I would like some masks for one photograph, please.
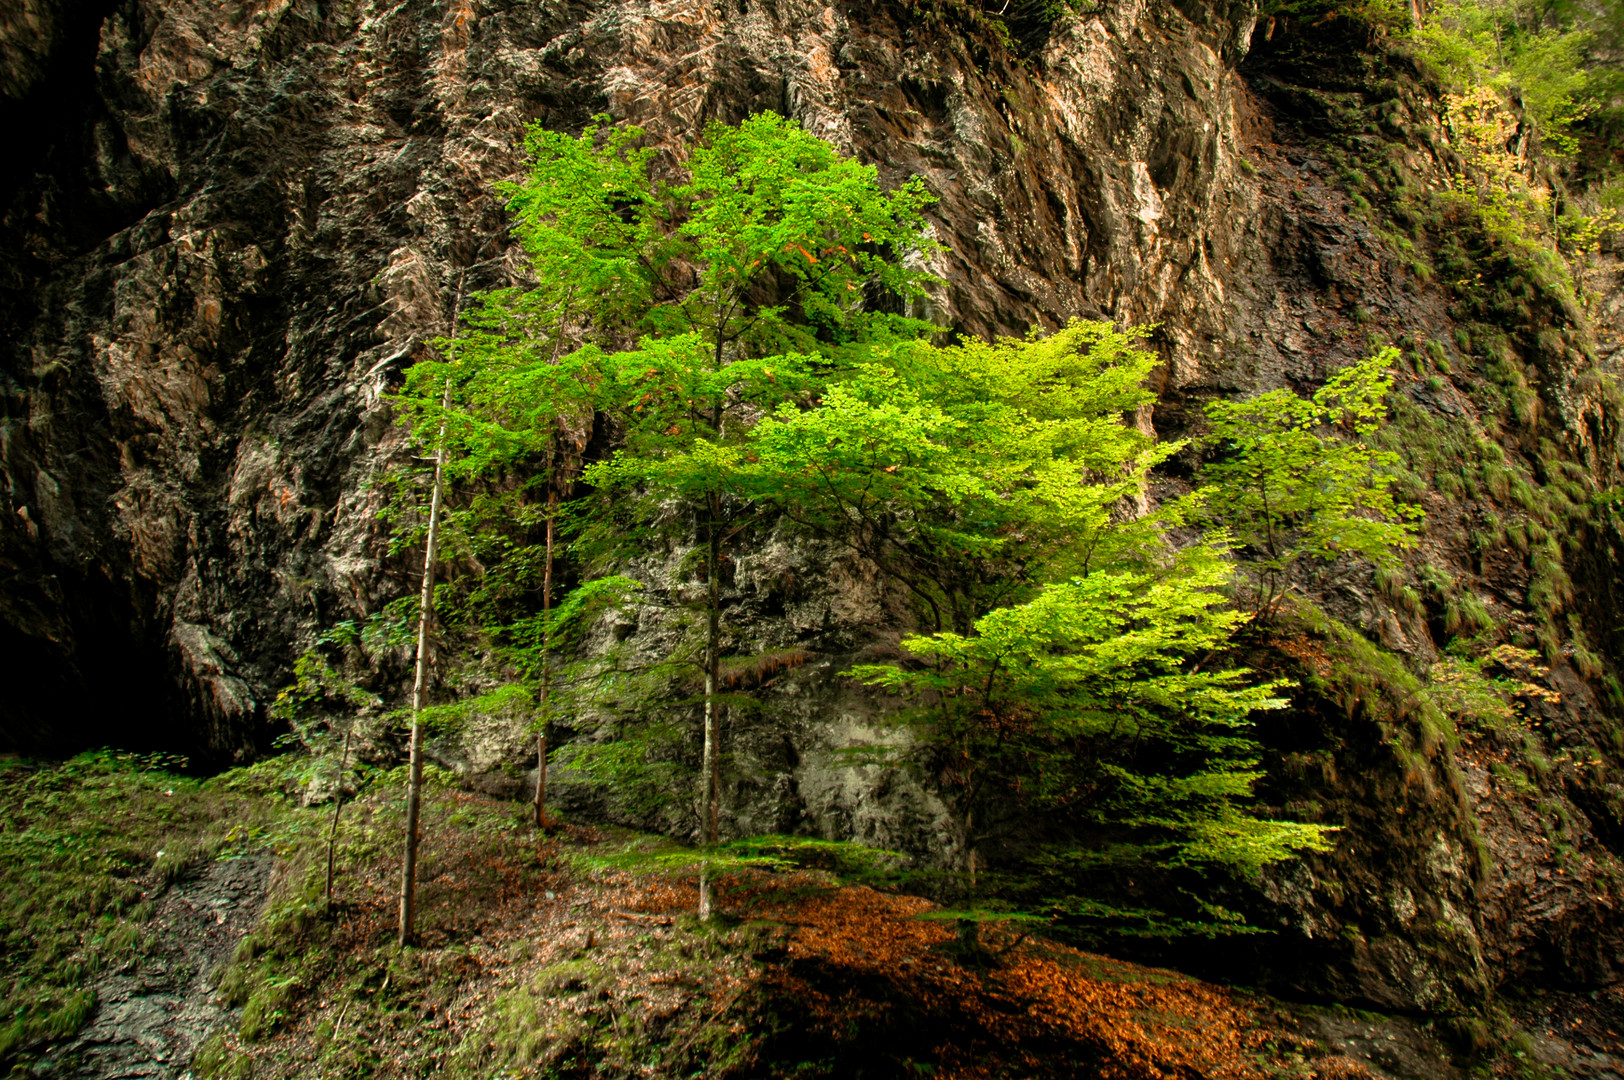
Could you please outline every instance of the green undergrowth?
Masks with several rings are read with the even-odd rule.
[[[1427,802],[1451,805],[1461,838],[1474,849],[1478,881],[1485,881],[1493,864],[1461,763],[1472,756],[1504,797],[1533,809],[1558,866],[1576,865],[1587,860],[1578,848],[1584,831],[1571,810],[1572,791],[1582,786],[1611,790],[1608,752],[1574,740],[1560,744],[1547,737],[1543,711],[1561,698],[1549,685],[1550,672],[1536,650],[1494,641],[1486,632],[1454,639],[1449,650],[1424,666],[1387,649],[1305,602],[1294,610],[1295,629],[1322,644],[1323,666],[1303,681],[1325,699],[1344,708],[1350,720],[1360,718],[1376,725],[1380,740],[1399,765],[1406,787]],[[1431,588],[1445,589],[1442,572],[1431,567]]]
[[[394,940],[402,777],[388,773],[344,812],[339,831],[335,900],[324,897],[325,837],[312,834],[282,849],[282,871],[264,918],[217,980],[221,994],[242,1013],[238,1030],[219,1034],[201,1049],[192,1066],[199,1078],[320,1076],[581,1077],[708,1074],[743,1054],[756,1038],[733,1023],[738,997],[714,1000],[716,987],[738,982],[762,951],[776,948],[782,934],[778,924],[638,913],[638,897],[676,881],[645,866],[635,875],[616,868],[599,853],[631,845],[669,847],[656,838],[562,827],[547,835],[535,832],[526,805],[497,803],[456,789],[448,775],[431,768],[424,807],[418,942],[402,950]]]
[[[764,944],[776,940],[776,925],[723,922],[708,928],[690,916],[679,919],[675,934],[642,934],[612,950],[579,946],[557,959],[536,967],[495,997],[481,1024],[452,1052],[445,1075],[467,1078],[526,1075],[573,1077],[642,1075],[696,1076],[734,1073],[752,1058],[760,1033],[734,1022],[738,1014],[749,1014],[761,990],[724,994],[716,1004],[707,997],[696,1007],[627,998],[623,989],[632,982],[695,992],[729,970],[749,971]]]
[[[1427,506],[1439,539],[1476,573],[1502,586],[1522,579],[1524,604],[1531,626],[1508,636],[1505,613],[1493,613],[1468,575],[1430,563],[1377,574],[1378,588],[1397,611],[1441,629],[1444,641],[1476,642],[1481,653],[1500,641],[1539,649],[1548,663],[1569,662],[1582,676],[1609,687],[1613,679],[1583,625],[1574,573],[1578,559],[1608,525],[1609,501],[1597,487],[1592,471],[1546,436],[1537,386],[1543,377],[1534,366],[1521,364],[1514,343],[1501,331],[1482,323],[1460,328],[1452,342],[1407,340],[1406,362],[1414,372],[1449,369],[1449,379],[1475,407],[1456,416],[1432,411],[1407,394],[1394,394],[1390,424],[1375,434],[1376,444],[1399,454],[1402,464],[1397,488],[1403,498],[1425,506],[1430,496],[1443,499],[1447,510]],[[1590,388],[1603,413],[1624,414],[1613,379],[1596,374]],[[1428,391],[1441,389],[1442,377],[1431,376]],[[1547,343],[1547,351],[1558,355],[1563,346]]]
[[[245,773],[203,782],[178,772],[186,763],[178,757],[100,751],[55,764],[16,761],[0,764],[0,979],[5,1000],[0,1009],[0,1070],[23,1065],[46,1043],[73,1035],[94,1009],[96,976],[124,965],[140,965],[153,946],[148,923],[165,889],[205,861],[251,847],[281,811],[279,802],[245,786]]]

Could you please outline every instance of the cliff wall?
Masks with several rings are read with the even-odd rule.
[[[20,136],[0,169],[4,504],[0,519],[0,648],[18,673],[0,704],[0,742],[33,753],[120,741],[188,748],[222,762],[267,744],[266,706],[315,632],[411,590],[411,566],[387,557],[372,477],[405,452],[385,398],[400,373],[446,326],[455,291],[507,284],[525,273],[492,185],[517,173],[516,138],[528,121],[576,130],[597,112],[640,124],[669,146],[711,121],[772,107],[878,168],[888,182],[919,174],[939,197],[938,321],[968,334],[1015,333],[1077,315],[1159,325],[1162,402],[1145,422],[1166,435],[1193,430],[1204,397],[1286,385],[1307,388],[1381,339],[1439,343],[1453,363],[1404,378],[1405,437],[1420,446],[1458,428],[1499,447],[1510,471],[1545,490],[1569,461],[1602,490],[1617,483],[1620,408],[1611,380],[1620,303],[1616,261],[1597,261],[1588,312],[1530,285],[1506,299],[1477,287],[1441,246],[1450,226],[1419,224],[1420,261],[1392,232],[1409,192],[1439,189],[1456,159],[1423,75],[1352,30],[1261,26],[1248,4],[1125,2],[1001,39],[973,9],[945,3],[612,3],[121,0],[72,8],[29,0],[0,14],[2,115]],[[1305,685],[1297,710],[1272,730],[1271,800],[1345,825],[1337,854],[1301,864],[1238,899],[1302,947],[1224,956],[1295,992],[1445,1012],[1471,1007],[1505,979],[1612,979],[1621,953],[1615,706],[1597,694],[1617,633],[1611,525],[1575,526],[1553,678],[1564,690],[1528,751],[1556,764],[1517,789],[1495,780],[1508,752],[1484,743],[1405,757],[1408,715],[1375,675],[1362,684],[1296,641],[1259,661],[1296,668]],[[742,822],[921,846],[934,826],[928,796],[895,778],[836,769],[827,752],[871,723],[874,706],[832,678],[840,661],[895,628],[887,597],[856,569],[775,536],[739,562],[730,617],[760,645],[802,645],[821,655],[774,689],[771,725],[739,735],[745,775],[729,795]],[[1471,539],[1496,495],[1471,500],[1437,479],[1477,463],[1453,461],[1421,474],[1429,531],[1411,578],[1433,567],[1534,633],[1527,553]],[[1449,635],[1444,592],[1404,605],[1365,571],[1342,568],[1300,583],[1327,610],[1423,671]],[[655,653],[666,639],[658,613],[638,612],[612,631]],[[518,759],[511,733],[460,753],[490,770]],[[1588,773],[1560,746],[1601,748]],[[1168,470],[1171,486],[1189,478],[1189,458]],[[1374,210],[1359,184],[1386,183]]]

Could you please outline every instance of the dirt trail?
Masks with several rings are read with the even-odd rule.
[[[76,1038],[53,1049],[34,1069],[34,1076],[54,1080],[122,1080],[129,1077],[186,1080],[195,1051],[212,1033],[234,1020],[234,1013],[219,1003],[209,977],[231,957],[239,941],[255,924],[266,895],[273,859],[264,856],[211,862],[199,874],[176,884],[165,894],[147,930],[157,941],[154,950],[97,981],[97,1009]]]

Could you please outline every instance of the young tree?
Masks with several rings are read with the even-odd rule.
[[[337,834],[344,801],[344,790],[352,769],[351,748],[363,714],[382,705],[381,700],[361,685],[357,669],[367,666],[359,628],[347,621],[328,630],[294,664],[294,681],[279,691],[271,708],[271,715],[287,723],[292,730],[287,738],[296,739],[311,755],[312,780],[320,775],[325,761],[333,758],[330,778],[333,804],[329,827],[324,895],[330,905],[335,891]]]
[[[886,312],[873,301],[887,292],[906,298],[920,291],[923,276],[903,266],[903,256],[928,247],[921,209],[929,201],[917,179],[888,194],[880,190],[874,169],[840,157],[826,143],[770,112],[731,127],[714,124],[688,157],[689,182],[668,191],[674,229],[646,265],[655,268],[663,300],[650,308],[646,320],[653,329],[636,347],[605,358],[613,389],[609,402],[625,434],[614,460],[590,467],[586,480],[607,492],[631,494],[649,521],[672,502],[691,507],[702,546],[706,591],[702,666],[704,680],[701,839],[708,846],[719,841],[722,749],[718,674],[722,655],[721,576],[727,549],[756,510],[737,482],[738,446],[756,415],[813,387],[821,373],[870,343],[922,332],[921,324]],[[711,913],[710,876],[702,873],[700,915]]]
[[[434,463],[424,545],[424,564],[420,594],[410,737],[405,836],[399,918],[399,944],[403,947],[413,940],[415,932],[416,893],[416,872],[423,769],[423,734],[422,713],[426,700],[435,570],[439,537],[441,500],[444,488],[446,460],[446,427],[443,419],[433,445]],[[460,278],[450,322],[454,332],[462,298],[462,282]],[[453,385],[447,377],[442,394],[442,413],[449,408]]]
[[[1392,384],[1388,369],[1399,359],[1397,350],[1389,347],[1337,373],[1307,401],[1284,388],[1243,401],[1216,401],[1207,406],[1212,442],[1224,456],[1203,468],[1208,518],[1228,529],[1237,541],[1243,572],[1251,579],[1253,612],[1265,620],[1274,617],[1284,596],[1293,564],[1308,558],[1330,561],[1349,553],[1386,566],[1396,559],[1395,549],[1414,546],[1420,508],[1395,503],[1390,488],[1396,476],[1398,455],[1372,448],[1365,440],[1386,417],[1384,399]]]
[[[622,450],[584,476],[600,497],[574,518],[595,524],[600,535],[635,525],[621,540],[643,541],[676,503],[679,538],[699,532],[707,591],[705,639],[699,664],[706,676],[701,836],[710,844],[719,837],[721,580],[727,548],[754,510],[732,487],[731,447],[760,412],[812,386],[820,374],[869,342],[924,331],[925,325],[886,311],[918,294],[923,276],[902,266],[903,256],[930,248],[920,210],[929,201],[917,180],[884,194],[872,169],[841,158],[828,145],[771,113],[733,127],[715,125],[687,156],[685,184],[657,185],[639,129],[590,127],[578,138],[532,129],[526,178],[506,188],[537,282],[476,298],[460,339],[441,343],[444,357],[411,368],[399,406],[414,434],[448,448],[443,472],[467,492],[447,518],[446,538],[479,573],[465,579],[462,621],[475,635],[504,646],[508,662],[539,676],[536,820],[545,821],[546,725],[551,709],[556,530],[560,507],[581,467],[583,432],[596,411],[618,429]],[[516,599],[538,579],[542,616],[511,615]],[[543,534],[539,547],[524,535],[533,526]]]
[[[860,680],[899,692],[912,703],[905,718],[943,781],[942,791],[956,811],[961,900],[976,904],[979,844],[1013,828],[1048,839],[1040,846],[1047,862],[1106,850],[1088,836],[1110,835],[1109,856],[1119,863],[1153,857],[1160,866],[1212,866],[1248,872],[1306,849],[1327,850],[1325,827],[1250,817],[1242,807],[1259,777],[1257,744],[1247,736],[1252,711],[1282,707],[1277,684],[1255,684],[1246,669],[1202,671],[1191,660],[1222,648],[1246,615],[1227,608],[1219,589],[1230,572],[1217,550],[1196,544],[1159,571],[1102,570],[1044,587],[1033,600],[992,611],[976,621],[971,635],[941,633],[904,639],[911,664],[858,666],[850,672]],[[1083,910],[1087,882],[1073,883],[1068,897],[1050,898],[1052,911]]]
[[[546,826],[547,729],[552,713],[552,651],[548,615],[556,593],[558,510],[580,470],[601,382],[599,345],[624,341],[648,306],[652,280],[649,259],[658,247],[657,215],[647,169],[652,150],[637,147],[634,128],[607,131],[592,126],[578,139],[533,127],[525,141],[530,165],[523,181],[502,186],[516,217],[515,232],[530,260],[533,283],[480,294],[471,304],[458,338],[439,342],[442,357],[414,365],[396,405],[413,432],[444,429],[450,453],[449,477],[475,495],[453,518],[466,553],[482,567],[480,590],[467,601],[465,618],[479,635],[496,642],[513,637],[513,603],[539,590],[543,616],[538,622],[519,612],[523,629],[541,631],[507,656],[537,686],[535,823]]]
[[[1156,359],[1136,344],[1145,331],[1119,332],[1104,324],[1074,323],[1056,334],[943,348],[917,342],[895,345],[829,387],[815,408],[782,407],[751,434],[749,474],[785,515],[822,535],[838,539],[913,593],[928,632],[905,639],[906,657],[895,665],[861,665],[850,674],[903,694],[915,751],[929,767],[954,815],[956,838],[951,854],[961,899],[972,902],[980,888],[982,845],[1012,831],[1061,837],[1068,846],[1086,826],[1132,832],[1167,856],[1241,865],[1319,843],[1315,829],[1248,819],[1237,807],[1252,786],[1255,747],[1241,734],[1251,709],[1276,705],[1270,686],[1247,686],[1245,673],[1188,670],[1191,657],[1219,648],[1245,616],[1224,610],[1216,587],[1227,576],[1220,548],[1204,541],[1173,555],[1166,531],[1184,520],[1183,502],[1150,512],[1141,505],[1150,469],[1180,447],[1155,443],[1128,421],[1153,396],[1141,386]]]

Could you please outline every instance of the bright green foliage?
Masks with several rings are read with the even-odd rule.
[[[761,411],[810,391],[824,370],[850,359],[856,349],[929,331],[929,325],[887,313],[877,301],[888,294],[904,302],[920,295],[924,276],[904,265],[904,257],[930,248],[920,210],[929,200],[917,179],[890,193],[881,192],[874,169],[839,157],[826,143],[768,112],[732,128],[715,124],[688,158],[690,182],[667,192],[676,226],[658,265],[666,301],[651,308],[646,319],[653,330],[635,348],[606,357],[604,407],[622,427],[622,445],[612,460],[589,468],[586,480],[620,505],[600,515],[596,535],[643,541],[659,531],[677,543],[698,532],[706,579],[705,628],[697,659],[704,675],[699,837],[709,846],[721,838],[721,568],[731,543],[751,521],[756,508],[740,481],[739,443]],[[701,873],[700,917],[710,916],[710,876]],[[691,509],[689,514],[672,515],[672,503]]]
[[[1252,606],[1262,616],[1272,616],[1283,597],[1291,567],[1301,559],[1333,560],[1347,553],[1390,566],[1399,548],[1414,546],[1419,508],[1396,503],[1390,490],[1400,462],[1396,454],[1375,449],[1366,441],[1386,417],[1384,399],[1392,384],[1387,369],[1399,359],[1397,349],[1388,348],[1336,374],[1308,400],[1284,388],[1243,401],[1215,401],[1207,407],[1213,442],[1224,456],[1205,468],[1208,514],[1238,540],[1244,570],[1252,580]]]
[[[670,298],[649,308],[645,323],[653,329],[635,347],[602,358],[606,382],[598,403],[623,425],[623,443],[613,460],[589,469],[588,482],[607,490],[637,492],[651,510],[676,497],[697,506],[699,531],[719,539],[746,508],[732,498],[737,444],[758,411],[808,391],[823,370],[862,343],[921,332],[925,325],[879,310],[875,298],[890,292],[905,300],[919,294],[924,278],[903,266],[902,256],[930,248],[920,210],[929,200],[916,180],[891,193],[881,192],[873,169],[839,157],[827,144],[769,112],[733,128],[715,125],[689,157],[690,182],[664,193],[676,224],[660,250],[661,294]]]
[[[918,180],[882,193],[874,169],[844,158],[796,125],[767,112],[733,127],[714,124],[687,156],[687,182],[667,187],[655,185],[636,129],[586,133],[577,140],[533,131],[531,176],[510,192],[542,284],[538,289],[485,309],[486,329],[455,351],[473,363],[484,386],[480,414],[516,417],[533,432],[575,393],[615,423],[621,444],[612,460],[595,464],[583,476],[596,495],[590,504],[571,508],[570,519],[585,523],[585,548],[607,563],[659,541],[680,544],[699,533],[707,588],[705,634],[697,659],[704,674],[704,755],[701,836],[717,840],[720,808],[721,569],[728,547],[755,511],[736,485],[737,443],[758,413],[809,390],[824,371],[867,343],[926,332],[929,326],[886,311],[918,298],[924,277],[904,266],[904,257],[931,249],[921,211],[929,200]],[[647,730],[623,734],[616,747],[571,752],[577,778],[669,773],[665,717],[651,717]],[[598,701],[628,683],[610,667],[592,678]],[[513,323],[526,333],[540,348],[514,343]],[[509,637],[522,638],[529,623],[510,623]]]
[[[438,342],[440,356],[414,365],[396,405],[422,450],[446,446],[450,481],[441,549],[447,564],[473,569],[436,590],[440,612],[453,631],[496,651],[501,665],[540,689],[542,724],[555,709],[548,680],[561,629],[592,598],[622,592],[623,579],[588,582],[558,616],[533,611],[536,596],[553,577],[553,531],[560,523],[577,532],[577,548],[607,564],[658,539],[680,543],[698,531],[705,541],[711,625],[700,664],[714,677],[720,661],[717,588],[720,563],[733,532],[752,512],[731,490],[731,449],[756,413],[802,392],[858,343],[924,332],[926,325],[885,311],[916,299],[925,279],[902,265],[903,256],[931,250],[920,209],[929,201],[917,180],[890,194],[880,191],[874,169],[839,157],[827,144],[770,112],[733,127],[715,125],[687,156],[687,182],[661,186],[651,175],[652,153],[635,127],[590,127],[577,138],[532,128],[526,141],[531,163],[525,179],[504,189],[537,282],[473,298],[456,339]],[[619,432],[620,452],[585,475],[596,498],[571,505],[594,413],[607,415]],[[639,679],[608,667],[561,697],[602,703]],[[627,774],[635,762],[608,752],[583,757],[577,774]],[[434,712],[444,720],[482,703],[506,710],[515,703],[487,696]],[[421,513],[401,516],[397,545],[418,543]],[[407,484],[406,503],[424,500]]]
[[[533,127],[525,141],[531,164],[525,181],[502,187],[519,221],[515,228],[538,280],[528,287],[497,290],[475,296],[463,313],[458,337],[437,343],[443,359],[425,358],[410,368],[396,408],[420,448],[432,450],[445,426],[449,477],[461,481],[520,474],[529,485],[548,485],[558,462],[561,428],[588,422],[599,390],[601,349],[634,338],[656,286],[653,264],[665,244],[659,223],[663,209],[648,171],[651,150],[637,148],[638,128],[588,129],[577,139]],[[452,390],[449,408],[442,401],[448,379]]]
[[[1383,32],[1397,34],[1458,93],[1485,87],[1506,98],[1514,98],[1535,119],[1550,149],[1571,155],[1585,137],[1617,149],[1624,134],[1624,112],[1619,95],[1624,79],[1620,48],[1624,43],[1624,5],[1618,0],[1438,0],[1418,4],[1407,0],[1270,0],[1262,5],[1263,14],[1293,16],[1312,22],[1342,16]]]
[[[1415,37],[1422,55],[1463,92],[1486,86],[1502,94],[1515,94],[1540,127],[1551,147],[1571,153],[1577,148],[1574,126],[1606,104],[1607,73],[1591,61],[1596,47],[1620,32],[1608,19],[1624,14],[1615,3],[1587,4],[1525,0],[1442,0],[1429,6]]]
[[[1248,735],[1252,711],[1282,707],[1278,684],[1252,685],[1245,669],[1199,670],[1189,660],[1222,649],[1246,615],[1227,607],[1219,590],[1229,572],[1219,553],[1201,544],[1181,553],[1165,572],[1103,570],[1048,586],[1031,602],[995,610],[977,620],[971,637],[948,633],[908,638],[902,644],[922,665],[862,665],[851,672],[864,681],[898,691],[919,703],[910,717],[961,813],[962,852],[973,875],[976,845],[1039,820],[1063,850],[1046,853],[1050,862],[1067,852],[1082,862],[1088,846],[1074,847],[1086,830],[1113,835],[1115,860],[1153,857],[1165,866],[1212,866],[1250,873],[1303,849],[1328,849],[1324,827],[1253,818],[1241,808],[1259,777],[1256,744]]]
[[[698,497],[717,490],[733,461],[716,447],[742,434],[754,412],[803,393],[823,370],[859,345],[930,331],[926,324],[884,312],[873,300],[888,293],[905,301],[921,294],[924,277],[904,266],[902,256],[931,249],[920,211],[929,201],[917,179],[890,193],[880,191],[873,167],[840,158],[827,144],[772,113],[763,113],[734,128],[715,125],[688,159],[691,182],[666,193],[678,225],[661,250],[663,294],[676,298],[651,306],[645,318],[654,331],[632,348],[602,360],[610,381],[601,404],[626,425],[625,444],[612,463],[593,469],[593,484],[644,485],[672,496]]]
[[[921,294],[923,277],[903,264],[902,256],[931,249],[921,211],[933,201],[917,177],[890,193],[880,189],[875,168],[839,156],[827,143],[771,112],[755,115],[735,127],[714,124],[688,158],[690,182],[669,192],[678,218],[673,255],[698,268],[698,282],[677,300],[655,306],[649,319],[663,336],[694,332],[717,351],[737,343],[743,356],[777,353],[827,353],[841,345],[919,329],[913,321],[887,314],[872,301],[887,292],[906,299]]]
[[[1244,615],[1220,610],[1226,562],[1209,543],[1173,555],[1166,532],[1184,521],[1188,502],[1147,510],[1148,472],[1181,446],[1154,443],[1131,420],[1153,397],[1142,385],[1156,358],[1138,345],[1145,332],[1086,322],[1024,340],[929,345],[929,326],[888,312],[918,296],[925,280],[903,257],[929,248],[918,183],[882,193],[872,172],[768,113],[734,128],[715,126],[687,158],[687,182],[658,188],[630,129],[571,138],[533,133],[531,177],[510,192],[541,286],[476,302],[470,332],[445,348],[443,364],[421,365],[410,415],[418,433],[446,431],[457,477],[475,493],[458,522],[500,520],[504,549],[471,538],[458,557],[513,568],[513,584],[536,577],[523,539],[529,478],[562,465],[559,414],[608,413],[620,439],[615,457],[584,470],[593,494],[565,508],[602,564],[699,539],[705,589],[703,643],[647,670],[622,670],[608,657],[568,692],[584,714],[625,714],[612,739],[568,748],[571,777],[602,782],[625,814],[662,814],[693,758],[678,744],[689,714],[651,706],[649,682],[688,662],[704,675],[705,750],[698,830],[707,847],[677,856],[711,874],[779,857],[718,843],[720,709],[746,697],[726,693],[720,580],[731,543],[769,511],[842,543],[913,593],[932,635],[910,638],[907,664],[857,672],[912,699],[905,713],[957,814],[959,865],[973,894],[978,848],[1019,819],[1041,822],[1047,860],[1094,857],[1080,837],[1109,832],[1111,856],[1246,871],[1325,842],[1318,828],[1255,820],[1240,809],[1258,775],[1246,716],[1275,703],[1272,686],[1248,687],[1246,672],[1191,670],[1193,658],[1220,649]],[[555,643],[556,620],[527,613],[494,623],[513,656]],[[1369,419],[1352,382],[1329,389],[1343,414]]]
[[[531,287],[485,294],[483,307],[469,323],[488,331],[502,331],[500,358],[506,360],[529,349],[546,349],[549,365],[558,359],[556,340],[575,328],[601,342],[630,333],[652,301],[657,266],[665,260],[664,207],[648,172],[654,149],[639,146],[643,132],[632,126],[601,128],[596,122],[574,138],[532,125],[525,138],[530,170],[523,181],[500,186],[519,220],[516,230],[538,279]],[[523,338],[512,333],[515,322],[524,326]]]
[[[1258,776],[1255,745],[1246,734],[1252,709],[1278,706],[1274,686],[1248,686],[1249,671],[1191,671],[1191,660],[1220,650],[1247,615],[1224,607],[1228,565],[1218,547],[1200,542],[1174,555],[1165,536],[1187,509],[1181,502],[1150,513],[1141,504],[1150,469],[1181,446],[1155,443],[1129,421],[1153,396],[1141,386],[1156,359],[1137,345],[1144,332],[1080,322],[1049,336],[942,347],[916,342],[887,347],[830,385],[814,408],[783,407],[754,431],[743,454],[751,481],[792,520],[848,546],[913,593],[930,634],[907,638],[902,663],[858,666],[849,674],[902,695],[916,759],[954,813],[953,891],[967,921],[981,917],[987,874],[980,854],[1018,836],[1029,851],[1015,861],[1060,891],[1041,906],[1051,914],[1103,911],[1086,897],[1088,882],[1052,869],[1091,861],[1220,867],[1243,872],[1326,842],[1319,827],[1256,820],[1241,810]],[[1005,852],[997,875],[1035,887]]]
[[[1028,595],[1035,585],[1121,560],[1159,537],[1164,518],[1112,521],[1141,492],[1149,469],[1178,449],[1178,444],[1157,445],[1122,418],[1153,398],[1141,385],[1156,358],[1136,345],[1144,331],[1115,332],[1108,324],[1075,322],[1055,335],[938,347],[917,341],[884,348],[829,387],[816,408],[804,411],[787,404],[755,430],[749,446],[751,480],[786,516],[823,535],[835,537],[915,593],[934,628],[967,634],[981,614]]]
[[[425,454],[446,446],[448,487],[440,547],[446,565],[477,568],[477,573],[459,575],[437,590],[437,606],[453,630],[498,643],[508,661],[539,677],[537,643],[519,644],[536,626],[528,609],[547,578],[552,555],[545,536],[581,466],[581,458],[603,386],[602,349],[634,339],[657,284],[652,260],[661,258],[663,205],[647,172],[652,151],[637,148],[638,130],[588,128],[578,139],[534,128],[527,137],[528,177],[503,189],[518,220],[515,230],[532,262],[535,284],[476,295],[463,311],[458,336],[437,342],[437,352],[412,366],[394,403],[413,440]],[[426,522],[426,490],[407,484],[401,494],[418,512],[398,515],[396,547],[418,544]]]

